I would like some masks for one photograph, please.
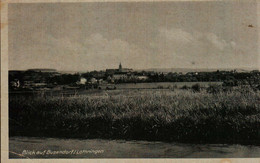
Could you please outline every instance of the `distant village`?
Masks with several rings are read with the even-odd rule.
[[[30,69],[23,71],[9,71],[9,90],[53,90],[76,89],[116,89],[116,84],[129,83],[140,83],[163,82],[222,82],[227,85],[233,86],[240,85],[259,85],[260,79],[260,73],[257,69],[249,72],[237,72],[236,70],[228,71],[219,71],[219,70],[212,72],[190,72],[186,73],[176,72],[167,72],[143,71],[137,71],[130,68],[123,68],[122,64],[120,63],[117,69],[108,69],[101,71],[94,71],[82,73],[76,73],[72,74],[59,72],[54,69]]]

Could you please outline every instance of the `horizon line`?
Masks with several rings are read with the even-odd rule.
[[[246,67],[236,68],[238,67],[234,68],[233,67],[227,68],[187,68],[183,67],[175,68],[163,68],[153,67],[151,68],[131,68],[134,70],[141,70],[158,69],[183,69],[200,70],[221,70],[225,69],[232,70],[239,70],[243,69],[252,70],[260,70],[260,67],[256,68],[258,67]],[[106,69],[102,69],[96,70],[98,69],[86,70],[61,70],[53,68],[29,68],[27,69],[8,69],[8,71],[26,71],[32,69],[51,69],[62,72],[63,71],[82,72],[95,71],[105,71]],[[115,68],[113,69],[118,69],[116,68]],[[110,68],[106,68],[108,69]]]

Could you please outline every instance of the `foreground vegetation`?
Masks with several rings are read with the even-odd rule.
[[[260,144],[260,95],[259,90],[253,90],[249,88],[232,88],[232,90],[225,91],[222,89],[212,87],[206,90],[201,90],[197,85],[189,89],[142,90],[114,91],[103,91],[97,96],[46,97],[45,98],[37,97],[31,98],[21,97],[11,97],[9,101],[9,120],[10,136],[33,136],[56,137],[83,138],[127,139],[138,140],[149,140],[172,141],[195,143],[230,143],[253,144]]]

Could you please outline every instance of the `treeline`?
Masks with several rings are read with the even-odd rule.
[[[122,83],[143,82],[224,82],[224,84],[230,86],[245,85],[260,84],[260,71],[242,72],[227,71],[223,72],[217,71],[215,72],[203,72],[193,73],[193,72],[185,74],[177,73],[171,73],[173,72],[167,73],[145,73],[145,74],[148,78],[144,80],[139,80],[134,78],[126,79],[128,78],[120,79],[116,80],[117,83]]]
[[[152,82],[222,82],[226,85],[230,86],[245,85],[260,85],[260,72],[256,70],[249,72],[222,71],[208,72],[190,72],[185,74],[179,73],[172,73],[174,72],[167,73],[145,72],[146,71],[140,72],[133,72],[130,74],[126,74],[121,78],[117,79],[113,79],[113,75],[108,74],[102,71],[95,71],[89,72],[82,74],[58,74],[38,72],[30,72],[24,71],[26,72],[9,73],[9,83],[15,80],[19,80],[20,84],[23,85],[25,81],[32,81],[40,83],[43,82],[48,84],[63,85],[73,85],[82,78],[86,78],[88,82],[92,78],[99,79],[103,79],[103,81],[107,81],[109,83],[129,83]],[[141,76],[146,78],[137,78]]]
[[[44,83],[61,85],[65,85],[75,83],[80,79],[80,74],[57,74],[46,72],[38,72],[26,71],[24,72],[20,71],[22,72],[13,73],[9,73],[9,83],[16,80],[20,80],[19,81],[22,86],[27,81],[32,81],[36,83]]]
[[[78,80],[79,82],[80,76],[79,74],[61,74],[63,75],[48,77],[47,79],[47,83],[50,83],[60,85],[67,85],[76,83]]]

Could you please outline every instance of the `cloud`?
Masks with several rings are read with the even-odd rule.
[[[183,67],[188,66],[195,67],[199,66],[203,67],[207,67],[211,66],[216,67],[222,66],[222,64],[229,65],[229,63],[225,63],[227,58],[230,59],[237,47],[236,42],[230,41],[225,40],[213,33],[208,32],[204,32],[194,31],[192,33],[184,30],[185,29],[173,28],[169,29],[165,28],[159,28],[157,36],[154,39],[150,44],[151,48],[158,54],[156,58],[162,62],[160,63],[166,63],[162,66],[173,67]]]
[[[175,28],[170,29],[164,28],[160,28],[159,31],[159,36],[163,38],[165,38],[170,41],[175,41],[183,43],[188,43],[193,41],[193,36],[189,33],[181,29]]]
[[[223,39],[219,38],[216,34],[207,32],[205,33],[196,31],[192,33],[190,33],[182,29],[178,28],[173,28],[169,29],[162,27],[158,30],[157,40],[163,42],[169,42],[173,44],[182,45],[196,44],[199,45],[203,44],[207,44],[208,47],[210,43],[214,48],[220,49],[218,50],[223,50],[228,47],[233,47],[233,49],[236,45],[237,44],[233,41],[231,41],[229,42]]]
[[[209,42],[210,42],[217,48],[221,50],[223,50],[226,46],[227,48],[228,44],[225,40],[221,39],[218,37],[213,33],[208,33],[206,34],[205,35],[205,36]]]

